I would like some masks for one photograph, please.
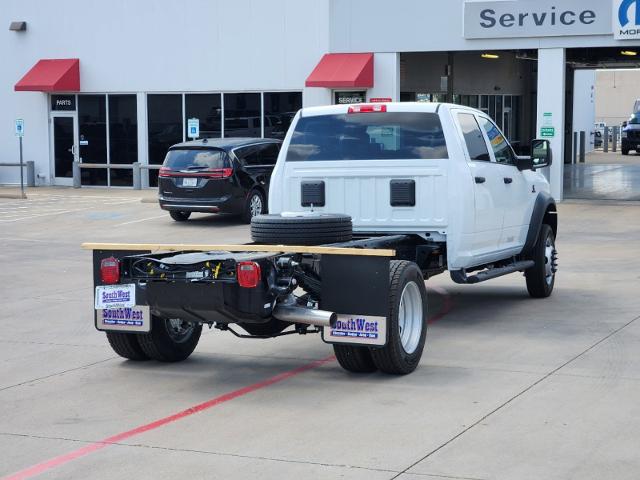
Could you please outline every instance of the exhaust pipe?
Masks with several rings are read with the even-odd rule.
[[[322,327],[334,327],[337,321],[337,314],[333,312],[288,305],[277,305],[273,311],[273,316],[282,321],[290,322]]]

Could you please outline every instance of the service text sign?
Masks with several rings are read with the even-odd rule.
[[[539,0],[533,1],[495,0],[493,1],[466,1],[464,5],[464,36],[468,39],[566,36],[597,35],[610,35],[612,31],[612,14],[610,0]]]

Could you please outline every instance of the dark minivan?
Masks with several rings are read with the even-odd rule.
[[[168,210],[172,218],[177,221],[187,221],[192,212],[240,214],[245,222],[249,223],[253,217],[267,212],[266,205],[271,174],[277,160],[281,145],[281,140],[256,138],[227,138],[223,139],[205,139],[177,144],[170,148],[159,174],[159,201],[161,209]]]

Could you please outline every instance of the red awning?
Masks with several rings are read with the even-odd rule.
[[[340,54],[335,54],[325,54],[319,63],[306,81],[306,87],[345,88],[357,87],[360,88],[371,88],[374,84],[374,53]]]
[[[60,92],[73,92],[80,91],[80,82],[79,59],[44,59],[37,62],[15,86],[14,91],[21,91]]]

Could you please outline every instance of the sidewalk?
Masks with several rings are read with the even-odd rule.
[[[128,188],[83,188],[75,189],[71,187],[51,186],[46,186],[42,187],[25,187],[27,198],[42,196],[58,196],[95,197],[126,198],[140,198],[141,202],[146,203],[157,203],[157,188],[151,188],[140,190],[135,190]],[[10,186],[0,186],[0,199],[6,198],[13,199],[20,199],[20,185],[12,185]]]

